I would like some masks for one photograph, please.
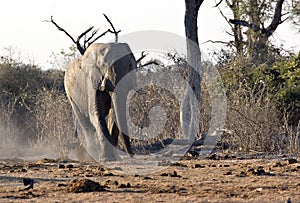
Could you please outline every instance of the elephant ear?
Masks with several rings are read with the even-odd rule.
[[[74,93],[74,89],[77,78],[78,75],[81,70],[81,66],[82,58],[80,57],[72,61],[67,65],[64,78],[64,84],[66,91],[68,95],[73,95]]]

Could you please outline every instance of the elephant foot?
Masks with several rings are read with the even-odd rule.
[[[78,160],[81,161],[95,161],[95,159],[88,153],[84,147],[80,144],[80,145],[76,147],[75,152],[75,154]]]
[[[107,155],[105,157],[104,156],[102,160],[105,162],[116,161],[121,161],[122,159],[119,155],[118,153],[116,153]]]
[[[103,159],[104,162],[116,161],[117,160],[116,157],[106,157],[104,158]]]

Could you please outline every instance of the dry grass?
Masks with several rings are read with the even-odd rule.
[[[67,157],[70,150],[70,148],[76,139],[74,135],[74,128],[70,105],[69,102],[64,94],[55,89],[47,90],[45,89],[40,91],[39,95],[39,99],[35,110],[37,130],[37,139],[33,140],[32,145],[35,147],[46,146],[52,151],[58,153],[60,157]]]
[[[245,151],[247,152],[252,151],[285,153],[288,152],[298,153],[298,150],[294,150],[299,146],[295,142],[297,136],[297,132],[287,125],[282,126],[282,123],[279,117],[279,113],[272,101],[272,96],[265,93],[265,90],[263,86],[258,90],[253,89],[244,84],[240,84],[239,88],[235,91],[228,94],[228,107],[226,127],[222,141],[228,143],[231,149]],[[291,142],[294,144],[286,144]]]

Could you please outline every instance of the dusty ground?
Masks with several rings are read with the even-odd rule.
[[[61,161],[46,159],[34,162],[19,160],[0,160],[0,202],[123,202],[244,202],[287,202],[289,197],[293,203],[300,202],[300,160],[284,157],[267,157],[259,156],[255,157],[214,155],[209,159],[201,160],[193,159],[180,161],[154,174],[142,175],[128,175],[120,174],[120,168],[106,169],[95,163],[83,163],[71,161]],[[24,178],[27,185],[23,184]]]

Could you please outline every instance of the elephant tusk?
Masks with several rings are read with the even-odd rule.
[[[106,86],[106,82],[107,78],[105,77],[102,81],[102,82],[99,88],[100,91],[105,91]]]

